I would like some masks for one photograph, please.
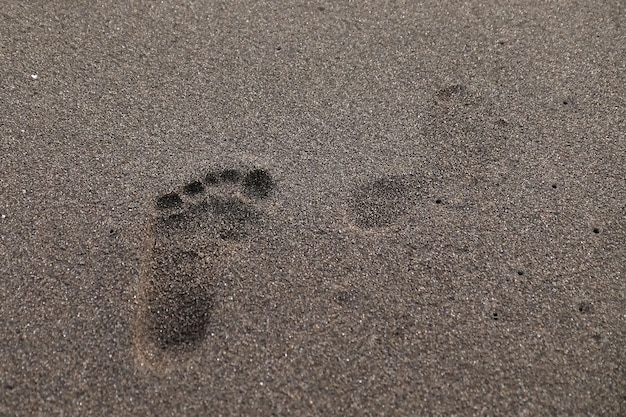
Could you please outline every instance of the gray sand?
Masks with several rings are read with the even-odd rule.
[[[89,2],[3,2],[0,18],[0,416],[389,415],[581,415],[626,416],[626,14],[623,0],[600,2],[415,2],[301,3],[132,2],[132,6]]]

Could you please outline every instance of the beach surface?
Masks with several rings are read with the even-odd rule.
[[[624,416],[626,409],[626,5],[622,0],[602,1],[242,2],[144,1],[3,2],[0,23],[0,416]]]

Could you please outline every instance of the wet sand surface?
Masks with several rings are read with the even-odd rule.
[[[0,415],[5,416],[175,416],[573,415],[626,416],[626,7],[623,2],[321,2],[131,2],[37,2],[26,5],[9,0],[0,14]]]

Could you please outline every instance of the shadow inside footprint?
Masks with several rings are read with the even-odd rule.
[[[458,84],[452,84],[441,89],[436,92],[435,96],[437,99],[450,100],[454,98],[466,96],[467,92],[467,88],[465,86]]]
[[[236,198],[228,197],[215,197],[210,199],[209,204],[211,211],[215,216],[214,229],[218,232],[218,236],[222,239],[227,240],[238,240],[245,235],[249,233],[249,229],[259,218],[259,214],[253,210],[245,203]]]
[[[233,183],[237,183],[241,178],[242,175],[240,171],[236,169],[226,169],[221,173],[220,178],[223,182]]]
[[[212,305],[208,290],[198,285],[182,281],[172,283],[160,293],[154,296],[148,319],[151,334],[154,336],[156,345],[163,350],[174,350],[191,348],[197,343],[204,339]]]
[[[259,169],[255,169],[247,174],[243,181],[244,191],[249,197],[262,198],[267,197],[274,188],[274,183],[270,175],[265,170]]]
[[[185,194],[190,195],[195,195],[200,193],[204,191],[204,185],[199,181],[193,181],[185,186],[184,189]]]
[[[237,240],[248,232],[251,225],[259,219],[259,213],[254,210],[246,203],[235,197],[229,196],[212,196],[207,200],[188,207],[185,211],[164,216],[158,219],[155,225],[157,232],[163,236],[184,233],[197,233],[202,230],[206,234],[220,237],[224,239]]]
[[[223,219],[223,221],[228,222],[242,223],[254,219],[255,213],[247,204],[234,197],[212,197],[209,202],[210,210],[219,218]]]
[[[191,347],[205,337],[206,329],[213,304],[208,280],[202,276],[200,255],[192,251],[173,251],[166,248],[159,250],[155,248],[154,270],[156,274],[151,281],[150,289],[147,297],[149,301],[145,323],[155,345],[162,350],[177,350]]]
[[[440,105],[458,104],[459,105],[468,106],[477,103],[478,98],[474,92],[464,85],[460,84],[452,84],[438,90],[434,95],[435,102]]]
[[[172,193],[166,194],[162,196],[158,199],[156,204],[158,209],[165,209],[176,208],[182,206],[183,202],[179,195],[173,191]]]
[[[412,187],[408,178],[397,176],[386,178],[378,179],[359,188],[354,194],[352,200],[352,209],[354,220],[358,226],[364,228],[385,227],[395,222],[409,211],[412,201],[416,196],[417,188]]]

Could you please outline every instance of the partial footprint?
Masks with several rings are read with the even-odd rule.
[[[437,91],[434,96],[434,101],[439,105],[446,105],[459,104],[468,106],[476,103],[478,99],[475,94],[464,85],[460,84],[451,84]]]
[[[468,178],[447,178],[441,174],[423,172],[378,178],[356,187],[349,202],[349,209],[352,221],[358,228],[366,230],[385,228],[396,225],[417,226],[423,229],[433,229],[439,225],[462,220],[462,216],[469,214],[476,204],[475,197],[471,192],[470,182]]]
[[[374,180],[363,185],[354,192],[350,203],[355,224],[364,229],[385,227],[397,222],[404,216],[408,214],[412,206],[422,197],[420,184],[409,176],[393,176]]]
[[[350,210],[353,223],[362,229],[382,228],[400,224],[416,226],[422,230],[429,229],[429,233],[438,226],[466,226],[474,220],[476,210],[497,193],[498,183],[503,175],[510,169],[510,154],[514,146],[505,134],[502,119],[497,117],[494,103],[485,95],[463,84],[451,84],[434,92],[431,106],[426,115],[426,121],[415,137],[416,150],[421,156],[419,166],[413,173],[377,178],[354,189],[350,204]]]
[[[156,199],[156,213],[149,231],[148,245],[143,263],[139,286],[138,299],[139,306],[135,329],[135,344],[140,364],[159,369],[166,369],[169,363],[187,353],[194,351],[204,340],[211,320],[217,285],[220,281],[222,267],[236,251],[242,250],[243,240],[257,232],[264,215],[263,205],[274,189],[274,183],[267,170],[255,169],[248,172],[232,169],[209,172],[202,181],[196,180],[184,186],[180,191],[166,194]]]

